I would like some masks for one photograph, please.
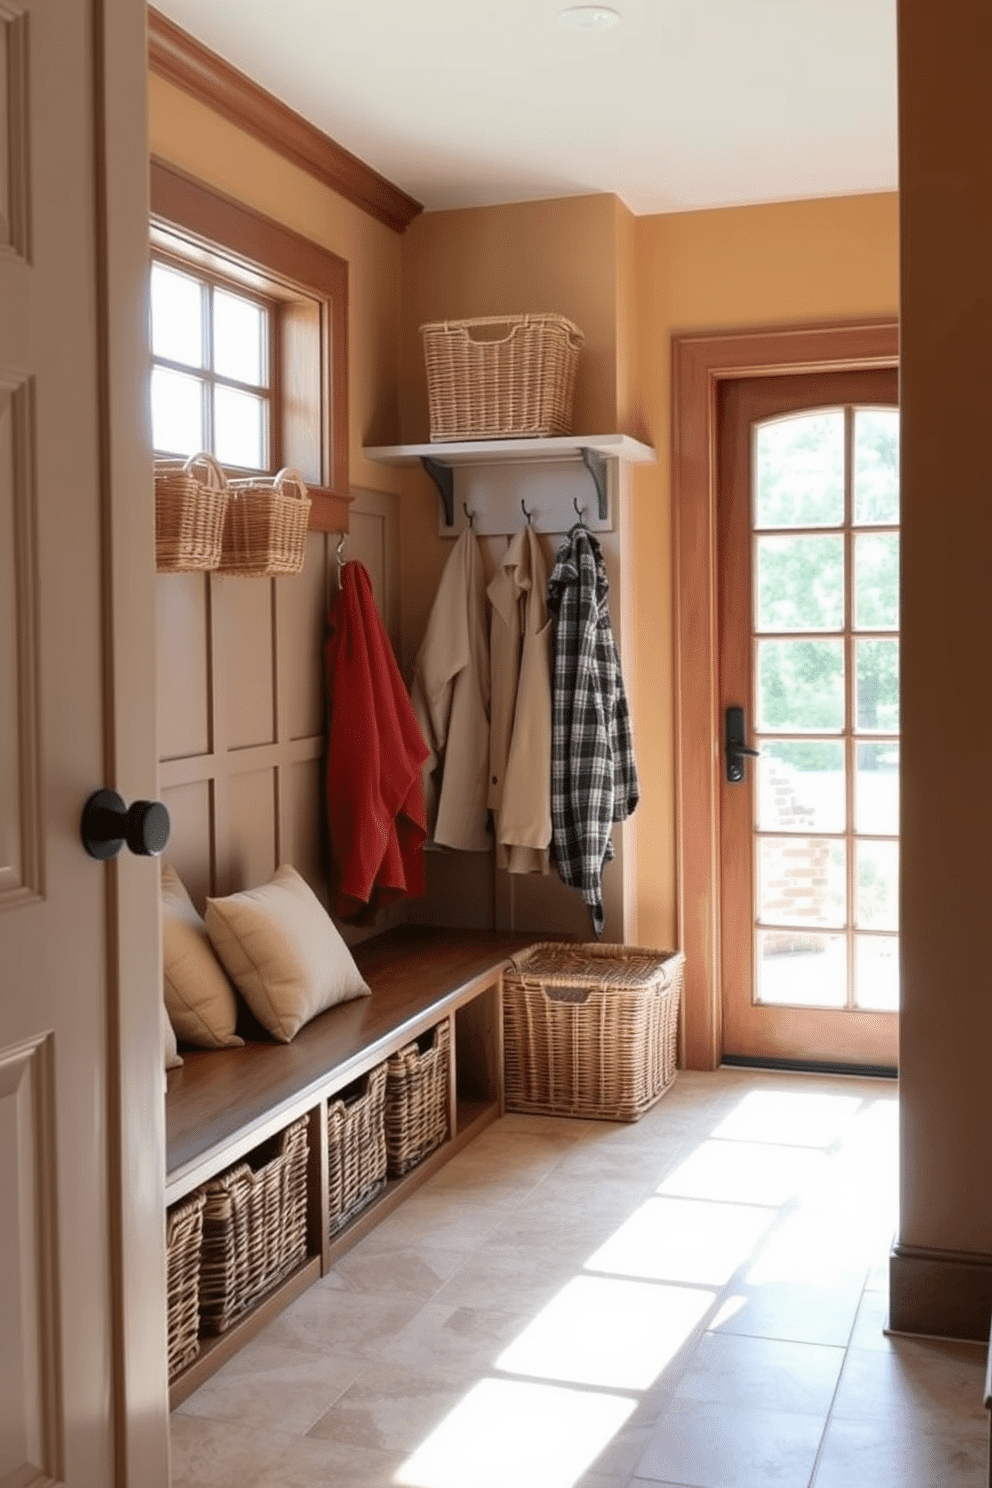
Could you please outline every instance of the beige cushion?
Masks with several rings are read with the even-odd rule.
[[[168,863],[163,863],[161,874],[164,988],[165,1006],[179,1042],[207,1048],[242,1046],[243,1040],[236,1034],[237,1004],[235,992],[214,952],[204,924],[179,877]]]
[[[226,897],[207,899],[206,926],[219,957],[260,1023],[277,1039],[288,1043],[303,1025],[324,1009],[370,992],[347,947],[323,906],[296,870],[284,864],[266,885]]]
[[[178,1055],[176,1036],[173,1028],[163,999],[159,1002],[160,1014],[160,1026],[162,1042],[163,1060],[165,1070],[173,1069],[182,1065],[184,1060]]]

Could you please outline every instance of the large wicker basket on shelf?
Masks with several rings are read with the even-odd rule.
[[[156,570],[162,572],[212,571],[220,564],[223,524],[229,501],[229,491],[223,471],[211,454],[201,453],[186,459],[158,459],[154,465],[156,536]]]
[[[401,1176],[443,1143],[449,1131],[450,1025],[446,1020],[432,1029],[418,1041],[408,1044],[387,1060],[385,1125],[388,1171],[391,1177]]]
[[[200,1286],[201,1332],[220,1335],[305,1260],[307,1251],[307,1196],[308,1120],[303,1117],[251,1154],[249,1159],[204,1185],[203,1239]]]
[[[193,1362],[199,1352],[199,1288],[202,1221],[205,1196],[201,1190],[168,1210],[166,1230],[167,1276],[168,1364],[169,1379]]]
[[[431,441],[441,441],[565,435],[570,432],[577,360],[584,338],[580,329],[561,315],[544,313],[510,317],[491,317],[430,323],[421,326],[428,385]]]
[[[230,483],[230,499],[224,524],[219,572],[230,575],[256,577],[299,573],[303,569],[306,538],[311,501],[306,486],[298,472],[286,468],[272,478],[260,477]]]
[[[328,1231],[332,1236],[370,1202],[385,1184],[387,1168],[384,1122],[384,1104],[386,1081],[386,1065],[379,1065],[328,1103]]]
[[[506,1107],[513,1111],[635,1121],[663,1095],[675,1078],[684,955],[606,944],[540,943],[514,956],[503,978]]]

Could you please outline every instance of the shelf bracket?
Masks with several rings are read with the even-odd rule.
[[[580,452],[583,462],[592,478],[596,488],[598,503],[598,516],[601,521],[606,521],[608,514],[608,493],[607,489],[608,471],[606,458],[598,452],[587,447],[580,447]]]
[[[442,502],[446,526],[450,527],[454,525],[454,471],[452,467],[428,456],[421,456],[422,466],[435,484]]]

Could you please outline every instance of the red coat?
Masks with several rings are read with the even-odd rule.
[[[329,722],[327,766],[327,805],[333,873],[332,892],[334,912],[342,918],[369,917],[377,908],[398,898],[425,893],[423,854],[426,828],[421,769],[429,754],[375,603],[368,573],[360,563],[352,561],[344,565],[340,590],[331,607],[325,651]]]

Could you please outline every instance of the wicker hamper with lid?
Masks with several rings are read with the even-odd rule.
[[[544,313],[429,323],[421,326],[428,386],[431,442],[518,437],[546,437],[570,434],[578,353],[584,341],[582,330],[561,315]]]
[[[503,979],[506,1108],[512,1111],[631,1121],[638,1119],[665,1093],[675,1079],[684,954],[607,944],[539,943],[513,957]]]
[[[221,1334],[307,1258],[307,1201],[308,1119],[304,1116],[255,1151],[249,1158],[204,1185],[203,1237],[200,1284],[200,1329],[203,1334]]]
[[[332,1236],[368,1204],[385,1185],[387,1172],[384,1115],[386,1065],[381,1063],[329,1101],[327,1111],[328,1133],[328,1232]]]

